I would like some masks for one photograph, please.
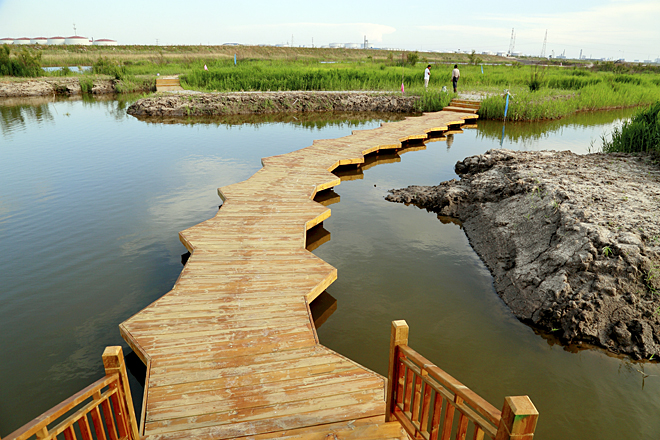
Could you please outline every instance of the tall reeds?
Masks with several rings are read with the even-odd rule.
[[[603,139],[603,151],[607,153],[618,152],[624,152],[628,153],[639,152],[651,152],[660,153],[660,101],[659,101],[632,117],[630,121],[624,122],[621,128],[615,128],[612,134],[611,142]]]

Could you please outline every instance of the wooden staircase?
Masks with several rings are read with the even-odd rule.
[[[455,99],[451,101],[449,106],[442,109],[445,111],[451,111],[455,112],[464,113],[476,114],[480,106],[480,101],[463,100]]]
[[[180,91],[185,90],[181,87],[180,82],[178,77],[160,77],[156,79],[156,90],[160,92],[161,91]]]

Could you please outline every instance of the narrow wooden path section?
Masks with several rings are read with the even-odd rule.
[[[381,125],[378,129],[358,131],[344,138],[315,141],[312,146],[291,153],[262,159],[263,168],[248,180],[219,189],[224,203],[215,217],[180,233],[180,238],[192,254],[175,285],[170,292],[119,326],[124,338],[147,366],[141,433],[154,439],[299,438],[373,438],[401,438],[399,423],[384,423],[385,405],[384,378],[319,344],[308,304],[337,279],[337,270],[307,250],[307,231],[330,217],[330,209],[314,200],[318,193],[338,185],[341,179],[331,172],[341,165],[363,164],[367,155],[421,143],[476,121],[475,114],[443,111]]]

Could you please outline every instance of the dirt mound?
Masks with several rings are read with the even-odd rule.
[[[656,358],[660,353],[660,169],[652,157],[617,154],[576,155],[570,152],[515,152],[507,150],[491,150],[482,155],[469,157],[455,166],[460,178],[432,187],[412,187],[391,191],[386,200],[414,204],[440,214],[460,218],[472,245],[492,272],[497,292],[518,318],[536,327],[553,333],[566,342],[587,342],[640,359]]]

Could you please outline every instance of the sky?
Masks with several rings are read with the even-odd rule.
[[[546,55],[565,53],[568,58],[576,58],[581,54],[594,58],[644,60],[660,58],[660,0],[590,0],[516,1],[512,0],[456,2],[444,1],[311,1],[285,0],[269,1],[145,0],[115,0],[104,2],[89,0],[0,0],[0,38],[70,36],[75,34],[97,39],[106,38],[117,40],[119,44],[216,45],[225,43],[256,44],[283,44],[324,46],[333,43],[362,43],[365,37],[375,47],[427,51],[508,51],[513,28],[515,33],[515,51],[528,55],[540,56],[547,29]]]

